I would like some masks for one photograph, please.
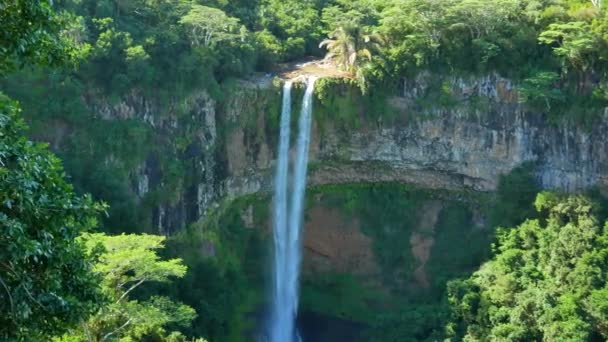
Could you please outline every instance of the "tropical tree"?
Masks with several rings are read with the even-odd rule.
[[[521,97],[521,101],[529,104],[534,107],[539,107],[549,111],[552,103],[562,103],[565,101],[565,97],[560,89],[555,86],[559,80],[559,74],[552,72],[539,72],[531,77],[524,80],[518,90]]]
[[[234,32],[238,32],[239,26],[239,20],[229,16],[221,10],[216,8],[199,5],[193,5],[186,15],[179,20],[179,23],[186,27],[193,46],[204,46],[209,47],[223,40],[232,39],[239,36]]]
[[[169,282],[174,278],[182,278],[188,269],[183,264],[181,259],[162,260],[157,253],[164,245],[165,237],[152,235],[126,235],[110,236],[100,233],[83,235],[82,239],[86,245],[90,256],[94,256],[98,259],[93,270],[101,275],[101,289],[109,300],[109,305],[104,306],[94,315],[84,322],[80,328],[62,337],[60,341],[89,341],[140,340],[147,336],[163,339],[184,340],[182,335],[168,330],[168,326],[188,326],[197,314],[193,309],[185,305],[177,303],[166,297],[154,296],[144,299],[133,299],[132,295],[146,282]]]
[[[547,29],[540,34],[538,39],[540,43],[553,46],[553,53],[562,60],[565,67],[571,67],[578,71],[585,72],[591,70],[598,59],[598,54],[601,50],[600,48],[603,44],[600,38],[591,28],[589,23],[582,21],[558,23],[550,24]]]
[[[353,74],[357,72],[359,68],[364,61],[371,62],[373,53],[379,50],[383,41],[380,35],[373,33],[368,33],[363,29],[355,25],[345,25],[337,28],[329,34],[329,38],[321,42],[319,47],[325,47],[328,51],[324,59],[332,61],[339,67]]]
[[[65,60],[68,55],[68,44],[60,37],[59,32],[61,28],[59,19],[53,11],[49,1],[45,0],[21,0],[17,1],[0,1],[0,21],[2,28],[0,32],[0,74],[13,68],[21,66],[27,63],[44,64],[57,64]]]
[[[440,45],[440,31],[437,24],[438,18],[444,18],[443,2],[424,2],[424,6],[414,1],[408,1],[400,4],[402,6],[390,6],[383,11],[380,23],[380,31],[386,39],[388,47],[386,52],[387,58],[393,63],[394,73],[402,73],[408,70],[427,66],[433,56],[437,56],[437,51]]]
[[[31,142],[25,136],[26,126],[21,118],[19,104],[0,93],[0,226],[2,230],[0,237],[0,341],[43,341],[55,334],[60,334],[77,324],[81,319],[96,311],[101,301],[97,285],[98,279],[93,273],[82,244],[74,239],[83,232],[96,227],[96,216],[105,210],[105,205],[93,202],[90,196],[78,196],[67,182],[61,162],[48,149],[46,145]],[[54,65],[70,59],[70,47],[60,35],[59,21],[48,1],[21,0],[17,1],[4,1],[0,3],[0,75],[24,65]]]
[[[551,193],[541,193],[536,197],[535,206],[541,218],[527,221],[515,228],[499,229],[497,255],[466,280],[452,282],[448,284],[449,301],[453,309],[454,319],[448,327],[448,335],[455,340],[475,341],[486,340],[515,341],[573,341],[604,340],[608,337],[608,286],[608,224],[599,222],[596,205],[583,196],[562,197]]]
[[[74,240],[81,232],[96,227],[96,215],[104,210],[104,206],[93,202],[89,196],[81,197],[76,195],[72,187],[65,180],[65,175],[60,162],[44,145],[30,142],[23,135],[25,125],[18,115],[19,109],[16,103],[0,94],[0,226],[2,230],[0,237],[0,340],[43,340],[50,335],[63,332],[96,309],[100,298],[97,288],[97,279],[94,275],[81,243]]]

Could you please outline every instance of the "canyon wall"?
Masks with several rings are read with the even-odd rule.
[[[423,77],[406,82],[401,96],[389,98],[387,110],[394,111],[389,120],[362,107],[354,115],[358,116],[357,127],[346,130],[336,128],[331,118],[320,118],[315,124],[311,149],[311,185],[366,182],[405,182],[438,189],[471,189],[481,191],[495,191],[500,176],[525,163],[533,165],[540,185],[544,188],[575,192],[595,186],[604,187],[608,184],[608,163],[606,130],[608,126],[608,110],[592,128],[570,123],[553,124],[548,122],[542,113],[531,112],[519,103],[514,85],[509,80],[494,75],[483,78],[467,79],[458,78],[444,79],[443,84],[448,84],[452,103],[448,106],[422,104],[417,100],[429,93],[429,85]],[[238,128],[227,136],[228,141],[227,158],[229,173],[224,183],[224,194],[233,197],[270,189],[269,176],[272,172],[273,160],[268,153],[274,148],[266,142],[272,141],[262,129],[255,132],[258,145],[251,149],[244,137],[244,129]],[[240,114],[248,100],[231,102],[227,109],[234,124],[241,119]],[[316,107],[327,106],[321,102]],[[339,91],[332,96],[341,96]]]
[[[384,106],[370,106],[352,85],[340,81],[318,89],[312,142],[309,185],[369,182],[405,182],[433,189],[468,189],[487,192],[495,190],[500,176],[525,163],[533,167],[539,184],[544,188],[574,192],[597,186],[601,188],[608,186],[608,111],[590,128],[572,123],[550,123],[543,113],[530,110],[520,103],[513,83],[496,75],[471,78],[438,78],[423,73],[415,79],[402,81],[400,96],[382,99]],[[167,153],[178,160],[186,171],[188,182],[166,190],[175,192],[171,199],[155,203],[151,225],[158,231],[169,234],[200,218],[224,200],[270,190],[278,130],[280,86],[269,82],[241,82],[224,91],[224,100],[217,102],[203,92],[173,105],[180,106],[182,115],[174,115],[171,109],[161,109],[145,98],[134,94],[113,105],[99,99],[87,100],[93,112],[105,120],[137,119],[143,121],[164,138],[156,143],[171,146],[172,152],[166,152],[168,147],[160,147],[145,158],[131,174],[134,196],[143,201],[154,189],[163,185],[163,169],[157,154]],[[296,108],[301,96],[296,89],[293,99]],[[185,136],[191,137],[179,146],[174,143]],[[347,109],[340,105],[346,96],[350,102]]]

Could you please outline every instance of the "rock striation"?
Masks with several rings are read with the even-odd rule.
[[[310,185],[368,182],[407,182],[434,189],[469,189],[477,191],[494,191],[500,176],[525,163],[533,165],[540,185],[544,188],[575,192],[595,186],[606,189],[608,181],[608,109],[598,123],[589,129],[572,123],[551,124],[543,113],[532,112],[519,102],[515,86],[511,81],[494,74],[475,78],[449,77],[441,78],[440,87],[451,102],[449,106],[435,105],[432,90],[437,82],[433,75],[423,73],[416,78],[403,81],[398,96],[388,99],[388,108],[396,113],[390,120],[361,107],[361,125],[345,134],[328,120],[313,127],[310,157]],[[153,225],[157,231],[169,234],[203,217],[213,208],[223,201],[254,193],[271,191],[278,131],[276,123],[279,112],[280,88],[267,82],[262,85],[235,87],[220,104],[203,91],[178,104],[187,115],[179,117],[170,112],[163,112],[149,100],[136,94],[127,95],[121,102],[111,105],[103,100],[87,100],[94,113],[107,120],[137,119],[146,123],[170,142],[177,141],[184,132],[194,132],[195,139],[174,153],[191,180],[171,199],[157,204],[153,211]],[[162,186],[163,168],[157,155],[151,153],[141,165],[131,171],[134,196],[141,200]]]

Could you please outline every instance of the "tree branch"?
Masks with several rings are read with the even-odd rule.
[[[8,265],[1,261],[0,262],[0,266],[4,267],[7,270],[13,273],[14,274],[15,274],[14,270]]]
[[[15,313],[14,312],[14,306],[12,297],[10,291],[8,287],[0,275],[0,282],[5,289],[9,299],[11,310],[11,312]]]
[[[130,319],[118,328],[111,332],[110,332],[102,337],[101,341],[103,342],[104,341],[108,338],[116,333],[127,326],[127,325],[131,323],[132,319],[132,318]]]
[[[22,287],[28,296],[31,300],[42,308],[43,308],[44,310],[45,306],[35,299],[26,287],[22,284],[19,286]]]
[[[143,283],[146,279],[147,278],[142,278],[142,279],[132,286],[125,292],[124,292],[116,302],[117,303],[118,303],[123,299],[132,291],[137,287]]]
[[[83,320],[85,319],[81,319],[81,324],[85,333],[88,342],[93,342],[90,332],[90,331],[86,322],[86,321]]]

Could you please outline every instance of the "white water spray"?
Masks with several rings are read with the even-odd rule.
[[[315,78],[308,79],[299,120],[299,129],[296,150],[296,157],[293,173],[293,185],[291,191],[291,197],[288,204],[287,198],[288,178],[288,163],[291,111],[291,82],[286,82],[283,91],[283,104],[280,125],[280,132],[275,183],[274,210],[274,241],[275,245],[273,294],[272,313],[270,325],[270,342],[292,342],[299,339],[295,326],[298,304],[298,282],[301,259],[301,229],[303,205],[306,183],[309,146],[312,117],[312,98]]]

